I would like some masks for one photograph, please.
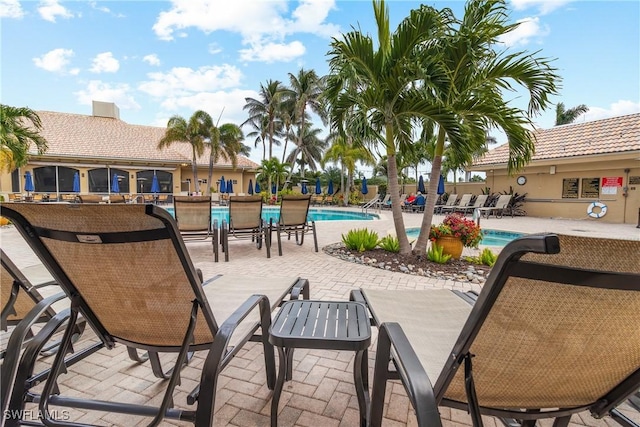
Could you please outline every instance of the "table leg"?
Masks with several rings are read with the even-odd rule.
[[[360,416],[360,427],[367,427],[367,420],[368,396],[368,386],[365,390],[365,384],[368,384],[368,373],[363,372],[364,366],[368,366],[368,363],[363,363],[363,356],[366,357],[368,351],[364,350],[356,352],[354,363],[354,381],[359,408]],[[363,378],[367,377],[366,380]]]
[[[285,380],[285,376],[287,369],[287,357],[288,357],[286,349],[281,347],[277,347],[279,356],[279,364],[278,375],[273,394],[271,408],[271,427],[277,427],[277,423],[278,409],[280,397]]]

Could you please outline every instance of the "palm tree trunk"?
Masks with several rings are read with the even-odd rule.
[[[428,238],[433,218],[433,212],[437,198],[437,189],[441,172],[442,158],[446,133],[442,127],[440,127],[433,160],[428,191],[428,196],[426,201],[424,213],[421,225],[421,230],[415,245],[414,252],[418,254],[423,254],[427,251]]]
[[[391,207],[395,231],[399,241],[400,253],[405,255],[411,253],[411,247],[407,236],[402,214],[398,178],[398,170],[395,151],[387,150],[387,159],[388,185],[391,196]],[[394,147],[393,136],[393,127],[387,123],[386,130],[387,147]]]
[[[208,177],[206,194],[210,194],[211,192],[212,180],[213,170],[214,160],[212,155],[210,155],[209,164]]]
[[[197,159],[195,147],[192,150],[193,158],[192,167],[194,183],[195,193],[199,192],[199,188],[197,170]]]

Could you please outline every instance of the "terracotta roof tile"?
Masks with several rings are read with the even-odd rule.
[[[640,150],[640,113],[581,123],[558,126],[548,129],[537,129],[534,133],[536,137],[536,150],[531,161],[550,159],[565,158],[580,156],[616,153]],[[474,162],[473,166],[504,164],[508,163],[508,145],[504,144],[488,152],[480,159]]]
[[[192,157],[190,145],[183,143],[176,143],[169,147],[162,150],[157,150],[157,144],[164,134],[166,128],[128,124],[120,119],[45,111],[37,111],[43,126],[41,134],[48,142],[48,149],[44,157],[54,157],[58,156],[96,159],[138,161],[154,161],[170,163],[190,163]],[[253,168],[260,166],[242,155],[238,160],[238,167]],[[210,152],[206,149],[204,154],[198,160],[198,165],[208,165]],[[218,162],[217,167],[230,167],[230,162]]]

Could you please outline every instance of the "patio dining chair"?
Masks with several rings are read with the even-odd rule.
[[[262,217],[262,196],[229,196],[229,221],[223,220],[220,229],[220,239],[222,250],[225,254],[225,261],[229,261],[229,236],[239,239],[249,239],[256,244],[257,249],[262,249],[264,239],[267,258],[270,258],[270,239],[269,228]]]
[[[315,252],[318,252],[318,247],[315,220],[308,221],[308,213],[311,195],[283,195],[281,199],[281,204],[279,218],[275,223],[271,220],[269,226],[269,234],[271,237],[271,232],[275,229],[278,245],[278,251],[280,256],[282,256],[282,248],[281,235],[285,233],[290,241],[292,233],[295,237],[296,243],[301,246],[304,242],[304,236],[307,232],[313,234]],[[270,237],[270,243],[273,239]]]
[[[554,426],[567,427],[572,414],[589,411],[594,418],[602,418],[640,388],[640,241],[617,240],[547,234],[523,237],[512,242],[503,249],[476,301],[462,293],[446,290],[401,291],[367,290],[352,293],[352,299],[364,298],[379,329],[371,402],[371,427],[380,426],[383,415],[386,383],[390,379],[401,379],[415,410],[419,426],[441,426],[438,405],[467,410],[475,427],[482,426],[481,414],[515,420],[524,425],[533,426],[538,419],[555,418]],[[389,369],[391,359],[395,368]]]
[[[194,267],[174,218],[165,210],[153,205],[2,204],[2,214],[10,219],[71,300],[70,315],[61,344],[43,388],[27,389],[17,381],[8,411],[2,415],[23,413],[25,403],[36,403],[46,425],[69,426],[68,421],[51,418],[56,414],[75,413],[54,411],[50,407],[69,407],[153,418],[150,425],[159,425],[164,418],[191,422],[197,426],[212,426],[219,374],[249,341],[261,341],[264,355],[267,384],[271,390],[275,384],[275,354],[267,336],[272,311],[287,297],[309,296],[308,281],[295,277],[242,277],[219,276],[203,281],[201,273]],[[110,350],[118,343],[145,350],[178,354],[162,399],[157,399],[157,406],[104,399],[85,396],[81,390],[67,390],[58,379],[66,373],[63,357],[69,350],[72,332],[80,314],[84,317],[104,346]],[[196,388],[187,396],[187,404],[198,404],[193,410],[174,406],[174,390],[180,379],[180,373],[190,351],[207,351]],[[19,372],[32,362],[28,360],[20,363]],[[105,367],[119,373],[117,358],[114,366]],[[18,420],[6,420],[6,426],[17,424]],[[103,354],[98,363],[106,363]],[[140,423],[132,418],[130,424]]]
[[[212,220],[212,202],[210,196],[174,196],[173,200],[174,214],[178,227],[182,236],[185,241],[192,240],[205,240],[211,237],[214,257],[214,261],[218,262],[218,229],[217,222]]]

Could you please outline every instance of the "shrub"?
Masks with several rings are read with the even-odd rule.
[[[346,236],[342,233],[342,240],[346,247],[351,250],[357,250],[358,252],[362,252],[375,249],[379,242],[379,235],[374,231],[369,231],[367,228],[361,229],[349,230]]]
[[[383,238],[379,241],[379,246],[386,251],[394,253],[399,253],[400,249],[399,241],[397,237],[390,235],[388,235]]]
[[[493,267],[497,259],[497,254],[495,254],[488,248],[484,248],[480,255],[478,257],[481,264]]]
[[[432,243],[427,251],[427,260],[440,264],[445,264],[451,259],[451,255],[445,254],[443,252],[443,247],[436,244]]]

